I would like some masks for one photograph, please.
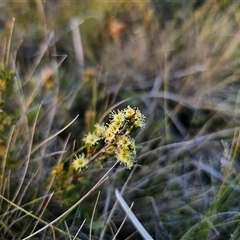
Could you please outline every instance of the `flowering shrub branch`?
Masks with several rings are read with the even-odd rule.
[[[98,145],[100,141],[104,141],[106,145],[98,152],[89,158],[89,154],[88,154],[86,158],[84,154],[79,155],[73,162],[72,167],[76,170],[80,170],[94,160],[101,154],[106,153],[107,155],[111,154],[115,154],[116,159],[121,163],[125,164],[125,166],[129,169],[132,167],[136,156],[136,148],[134,139],[130,138],[130,134],[133,130],[145,127],[145,116],[136,108],[132,108],[129,106],[122,110],[118,110],[117,112],[113,111],[110,114],[110,118],[108,123],[104,125],[96,124],[95,129],[93,133],[88,133],[83,140],[87,148],[88,153],[90,153],[93,148]]]
[[[58,187],[64,187],[64,185],[69,187],[69,179],[73,179],[75,175],[76,175],[84,169],[87,168],[90,163],[97,160],[101,161],[105,159],[109,156],[114,155],[117,161],[125,165],[127,169],[131,169],[135,161],[136,155],[136,148],[135,141],[130,135],[133,131],[140,128],[144,128],[145,122],[146,117],[141,113],[139,109],[128,106],[128,107],[122,110],[112,111],[109,115],[109,122],[104,124],[95,124],[94,132],[88,132],[83,139],[85,146],[83,147],[84,151],[74,157],[72,161],[68,170],[68,174],[64,173],[64,168],[63,163],[60,164],[53,169],[52,173],[56,178]]]

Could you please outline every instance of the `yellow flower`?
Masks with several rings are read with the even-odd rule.
[[[80,154],[82,155],[76,156],[76,158],[72,163],[73,170],[74,168],[77,172],[77,170],[81,170],[83,168],[87,166],[87,162],[88,162],[86,158],[85,157],[84,153]]]
[[[135,112],[135,110],[129,106],[123,110],[124,113],[126,118],[130,118],[134,116]]]
[[[139,109],[136,109],[136,111],[134,117],[135,120],[142,120],[146,118],[141,112]]]
[[[105,139],[105,142],[112,142],[115,138],[115,134],[112,130],[111,128],[107,128],[107,130],[106,130],[104,135]]]
[[[133,124],[135,128],[141,128],[145,127],[146,123],[145,125],[145,119],[146,117],[142,114],[140,110],[136,109],[133,119],[134,119],[134,123]]]
[[[125,115],[123,111],[118,111],[118,113],[117,113],[113,111],[111,113],[111,122],[113,122],[119,126],[119,127],[123,126],[123,125],[125,121]]]
[[[87,144],[91,146],[97,144],[98,140],[100,140],[100,138],[94,133],[88,133],[84,139],[83,137],[83,141]]]
[[[133,139],[132,139],[128,136],[122,135],[124,136],[120,136],[117,142],[117,147],[120,148],[129,148],[127,147],[131,148],[135,147]]]
[[[141,129],[145,127],[145,125],[146,125],[144,120],[136,120],[134,123],[134,127],[137,128],[141,128]]]
[[[113,122],[114,123],[109,124],[107,130],[107,131],[111,131],[113,134],[117,134],[119,131],[119,125],[117,123]]]
[[[129,169],[133,166],[135,155],[134,156],[133,152],[129,151],[129,149],[122,148],[124,149],[120,149],[116,151],[116,157],[119,162],[124,163],[127,168]]]

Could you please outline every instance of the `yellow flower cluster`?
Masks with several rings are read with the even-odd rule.
[[[126,135],[124,135],[119,137],[116,143],[117,146],[116,151],[116,156],[117,160],[125,164],[128,169],[129,169],[133,166],[134,160],[136,156],[136,149],[134,139],[130,138],[130,136]]]
[[[78,191],[75,190],[76,184],[88,181],[81,174],[82,170],[88,167],[91,162],[97,162],[101,165],[103,160],[105,160],[110,156],[114,156],[118,162],[125,165],[127,169],[132,169],[136,156],[136,147],[134,139],[130,135],[134,130],[145,127],[145,116],[136,108],[128,107],[122,110],[112,111],[110,114],[108,123],[101,124],[97,123],[95,126],[94,131],[87,134],[83,137],[84,145],[77,152],[74,157],[70,157],[71,161],[69,165],[61,162],[53,168],[52,173],[54,177],[54,182],[51,181],[59,199],[65,199],[64,201],[71,204],[77,196],[79,199]]]
[[[106,145],[103,152],[109,154],[109,149],[112,148],[111,153],[114,153],[116,158],[119,162],[124,164],[129,169],[133,166],[134,160],[136,156],[136,150],[135,141],[131,138],[129,134],[134,130],[145,126],[145,116],[137,108],[133,108],[129,106],[122,110],[118,110],[117,112],[113,111],[110,114],[109,121],[106,125],[95,124],[95,129],[93,133],[88,133],[83,140],[88,150],[94,147],[99,143],[99,141],[105,142]],[[85,155],[83,154],[78,157],[72,162],[72,166],[76,171],[80,170],[86,166],[95,157],[90,155],[90,159],[86,159]]]
[[[118,110],[117,112],[113,111],[110,114],[110,123],[106,125],[105,129],[105,133],[103,134],[103,138],[106,143],[111,144],[115,147],[115,156],[119,162],[124,163],[126,167],[130,169],[133,165],[136,154],[136,148],[134,140],[130,136],[131,131],[138,128],[143,128],[145,125],[145,116],[137,108],[133,108],[129,106],[122,110]]]

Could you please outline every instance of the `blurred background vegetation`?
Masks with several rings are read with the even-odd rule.
[[[112,158],[101,167],[97,164],[90,166],[78,179],[73,179],[68,189],[61,189],[51,196],[57,185],[51,177],[52,168],[61,161],[66,169],[73,154],[81,148],[83,135],[92,130],[94,123],[104,121],[110,109],[136,105],[147,117],[147,127],[134,135],[139,148],[137,164],[131,172],[118,165],[108,181],[100,186],[101,193],[96,209],[92,231],[90,224],[97,195],[97,190],[73,212],[56,226],[64,232],[50,228],[38,234],[36,239],[71,239],[66,233],[75,235],[83,220],[88,219],[77,236],[81,239],[111,239],[123,220],[124,214],[118,205],[108,221],[107,219],[115,202],[114,188],[124,189],[123,195],[130,205],[134,200],[133,211],[154,239],[239,239],[239,191],[238,187],[239,171],[239,132],[240,112],[239,85],[240,47],[240,1],[198,1],[168,0],[136,1],[84,1],[38,0],[18,1],[0,1],[0,41],[1,45],[0,94],[1,101],[0,136],[1,177],[0,186],[1,194],[0,221],[0,239],[22,239],[56,218],[87,192],[114,163]],[[128,219],[116,239],[140,239],[140,235]],[[25,213],[17,205],[33,213],[46,223],[37,220]],[[78,119],[62,133],[55,135],[78,115]]]

